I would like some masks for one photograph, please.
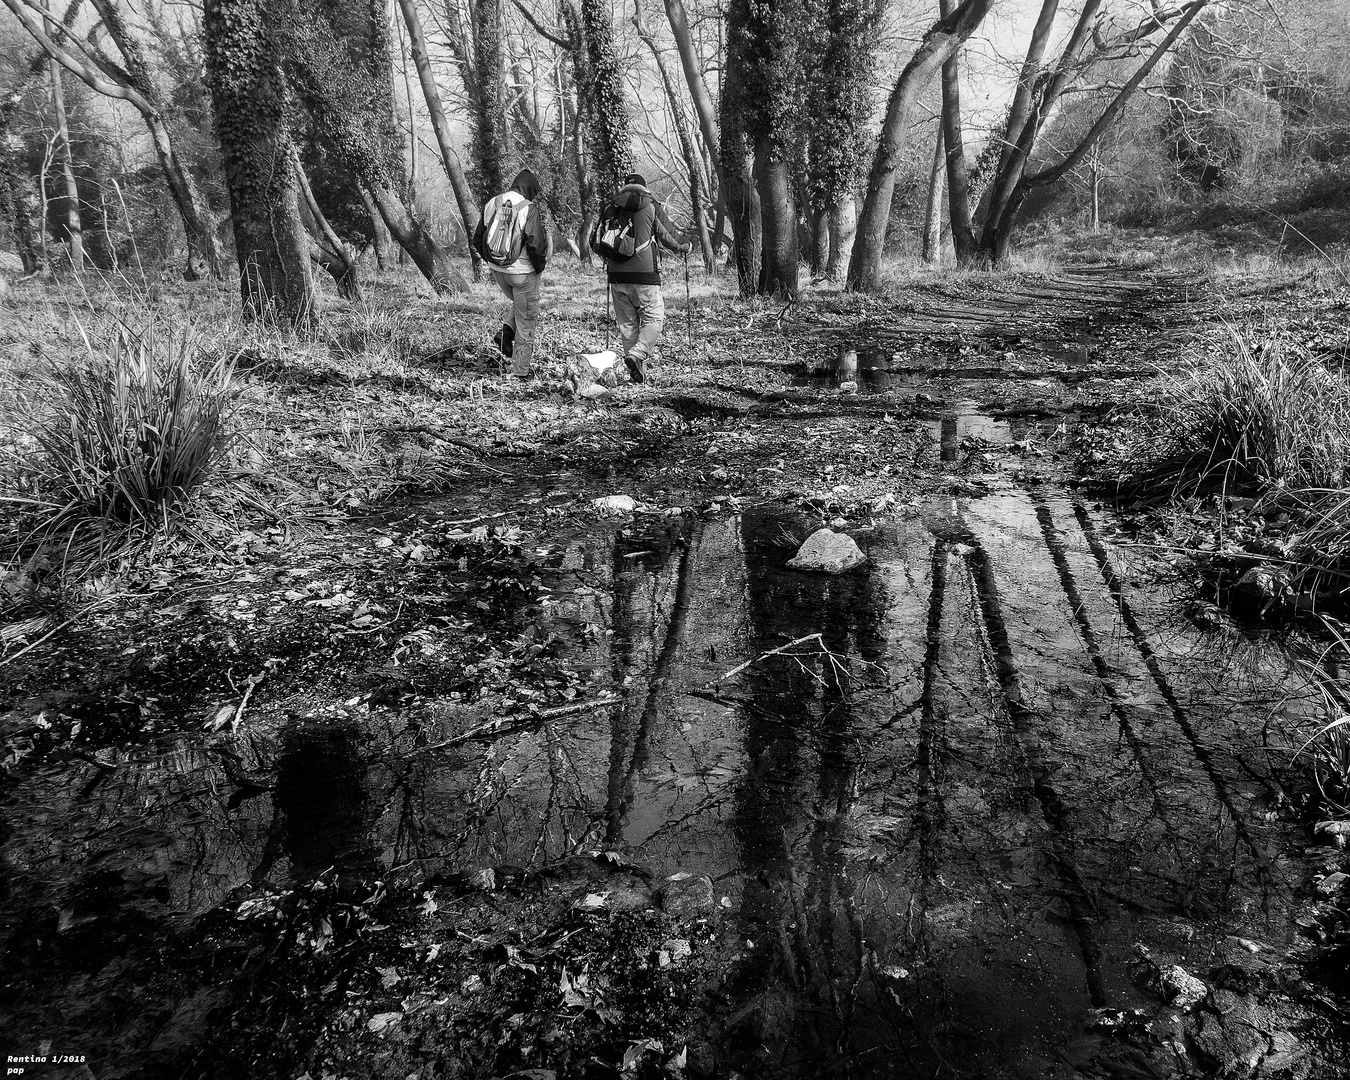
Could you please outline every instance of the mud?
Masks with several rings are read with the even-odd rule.
[[[222,723],[212,682],[187,683],[168,723],[147,733],[124,717],[113,738],[15,761],[5,789],[2,1028],[8,1053],[82,1053],[84,1069],[49,1066],[28,1076],[505,1076],[513,1068],[619,1076],[625,1055],[646,1034],[666,1040],[629,1064],[628,1075],[1068,1078],[1345,1076],[1349,1050],[1334,943],[1339,850],[1314,843],[1290,796],[1290,756],[1318,715],[1316,701],[1280,641],[1196,625],[1174,569],[1122,543],[1110,510],[1082,498],[1053,459],[1028,475],[1024,457],[1073,422],[1087,395],[1117,391],[1142,365],[1159,334],[1186,314],[1159,281],[1120,278],[1105,268],[977,304],[822,331],[807,366],[782,364],[784,411],[763,418],[764,432],[794,415],[790,405],[850,422],[887,418],[922,484],[892,483],[860,453],[841,495],[828,471],[763,465],[782,447],[746,438],[743,458],[721,437],[747,421],[672,391],[664,407],[706,424],[669,451],[624,460],[621,472],[539,468],[507,474],[484,492],[383,509],[350,544],[384,529],[394,549],[429,553],[371,572],[389,613],[383,650],[351,647],[311,664],[267,667],[266,648],[244,667],[275,671],[234,721]],[[633,984],[600,999],[557,973],[558,932],[593,944],[614,966],[653,949],[692,953],[690,975],[672,982],[634,960]],[[786,567],[798,544],[824,520],[852,535],[869,561],[836,577]],[[488,981],[501,996],[475,1006],[471,969],[426,967],[459,932],[465,964],[502,949]],[[623,481],[648,502],[617,517],[588,509],[598,482]],[[11,697],[11,722],[72,710],[33,686]],[[692,490],[693,462],[738,474],[713,496]],[[656,886],[685,872],[701,884],[677,903]],[[571,1007],[570,1037],[528,1018]],[[1113,336],[1130,337],[1139,367],[1120,366]],[[745,463],[788,471],[777,493]],[[494,944],[472,929],[488,908],[501,936]]]

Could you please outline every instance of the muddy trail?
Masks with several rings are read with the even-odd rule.
[[[1149,375],[1207,315],[1178,281],[1095,267],[989,296],[936,295],[851,318],[805,309],[776,327],[772,354],[741,347],[765,326],[730,327],[720,346],[730,358],[713,376],[669,377],[612,409],[619,422],[592,446],[542,446],[533,456],[464,464],[461,489],[352,519],[301,560],[250,563],[251,580],[147,602],[125,623],[87,629],[13,678],[6,695],[5,869],[0,1039],[10,1054],[49,1056],[23,1075],[121,1077],[948,1077],[989,1078],[1335,1077],[1350,1075],[1338,893],[1342,856],[1301,808],[1293,753],[1318,720],[1317,701],[1283,640],[1229,624],[1196,624],[1186,570],[1127,544],[1116,517],[1071,484],[1061,446]],[[787,566],[806,535],[825,524],[854,538],[868,561],[837,576]],[[96,656],[106,676],[64,683],[80,657]]]

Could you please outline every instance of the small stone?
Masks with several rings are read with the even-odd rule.
[[[692,948],[689,941],[685,939],[672,938],[662,943],[662,952],[668,956],[671,962],[678,963],[692,955]]]
[[[1329,896],[1337,892],[1350,875],[1340,872],[1336,872],[1326,876],[1316,884],[1316,891],[1325,896]]]
[[[677,918],[696,918],[711,914],[716,906],[711,879],[706,875],[697,875],[681,872],[668,877],[657,892],[657,897],[664,912]]]
[[[593,401],[601,399],[609,395],[610,391],[604,386],[597,382],[593,382],[583,388],[578,392],[580,397]]]
[[[385,1012],[374,1015],[367,1023],[367,1029],[373,1033],[378,1033],[390,1026],[399,1022],[402,1018],[402,1012]]]
[[[595,509],[607,514],[621,514],[633,512],[636,508],[637,502],[632,496],[621,494],[616,494],[595,499],[592,504]]]
[[[852,538],[847,535],[823,528],[813,533],[801,546],[795,556],[787,564],[790,568],[836,574],[847,572],[866,562],[866,557]]]
[[[1174,965],[1168,968],[1161,969],[1159,973],[1164,994],[1175,1007],[1187,1011],[1204,998],[1208,992],[1207,986],[1179,965]]]

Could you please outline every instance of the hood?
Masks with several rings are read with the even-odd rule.
[[[644,201],[651,198],[649,191],[642,185],[630,184],[622,187],[615,195],[612,201],[614,206],[625,210],[631,213],[640,209]]]
[[[510,190],[518,192],[532,202],[538,197],[540,190],[539,180],[535,173],[528,169],[522,169],[516,176],[511,185]]]

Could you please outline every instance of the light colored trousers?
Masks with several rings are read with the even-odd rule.
[[[660,285],[614,283],[609,286],[612,294],[617,328],[624,356],[645,360],[650,356],[661,333],[665,319],[664,302]]]
[[[515,335],[511,360],[513,374],[521,376],[530,374],[533,349],[533,338],[538,319],[540,296],[540,275],[534,272],[522,273],[507,273],[493,269],[492,274],[499,288],[512,302],[512,308],[504,322],[512,327]]]

